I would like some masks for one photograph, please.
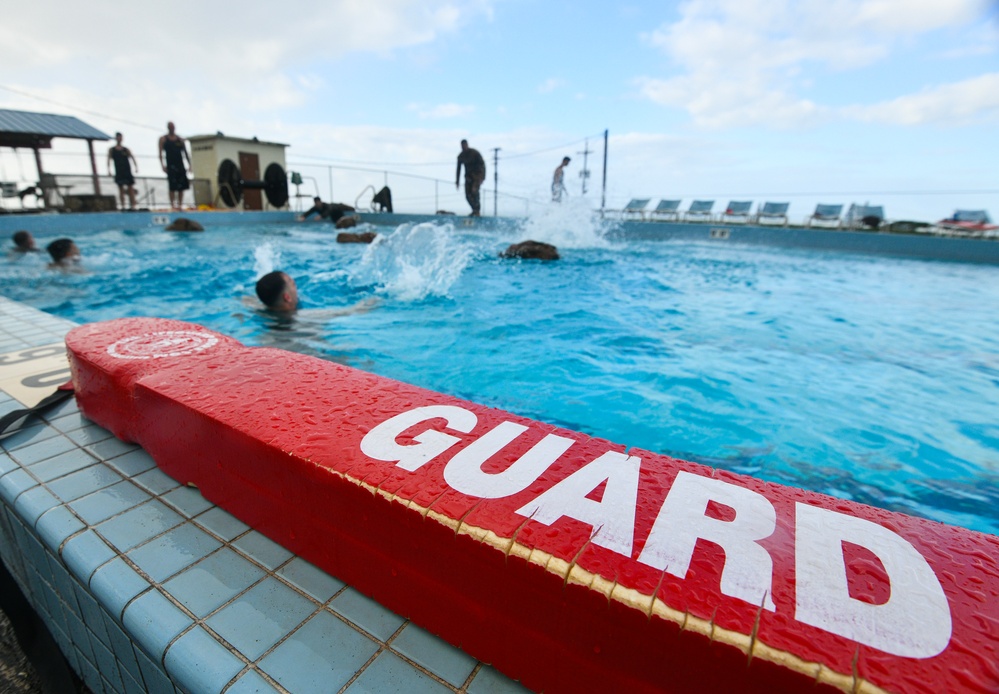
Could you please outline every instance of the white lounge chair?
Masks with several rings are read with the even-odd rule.
[[[634,218],[643,219],[645,218],[645,209],[650,201],[649,197],[644,199],[631,199],[619,212],[622,219]]]
[[[714,204],[714,200],[694,200],[691,204],[688,210],[683,213],[683,217],[684,221],[704,221],[711,222],[713,217],[712,210]]]
[[[752,201],[730,201],[724,212],[719,215],[718,222],[739,223],[745,223],[749,221],[752,207]]]
[[[783,202],[765,202],[758,210],[755,220],[757,224],[772,224],[776,223],[785,226],[788,224],[788,218],[787,211],[789,207],[789,203]]]
[[[822,222],[821,226],[825,226],[830,225],[836,228],[840,227],[841,223],[841,217],[843,206],[842,204],[817,204],[814,213],[808,217],[805,225],[811,227],[814,222]]]
[[[660,200],[656,207],[649,212],[649,218],[656,221],[679,220],[679,207],[682,200]]]

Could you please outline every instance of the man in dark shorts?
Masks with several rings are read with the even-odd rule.
[[[187,173],[190,167],[190,160],[184,139],[176,135],[174,122],[167,122],[168,133],[159,139],[159,154],[162,167],[168,178],[171,207],[175,209],[182,209],[184,191],[189,188]]]
[[[136,201],[134,185],[135,181],[130,163],[135,166],[135,172],[138,172],[138,165],[129,148],[122,146],[123,135],[120,131],[115,133],[116,145],[109,149],[107,164],[109,176],[111,172],[111,166],[112,160],[115,168],[114,179],[119,188],[120,209],[125,209],[125,195],[127,191],[130,203],[129,209],[135,209]]]
[[[486,169],[484,161],[480,153],[475,149],[468,146],[467,140],[461,140],[462,152],[457,156],[456,189],[458,188],[462,165],[465,165],[465,191],[466,199],[472,209],[470,216],[476,217],[480,216],[480,199],[479,190],[486,177]]]

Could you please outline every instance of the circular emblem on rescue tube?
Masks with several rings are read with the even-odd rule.
[[[142,360],[182,356],[204,351],[218,343],[218,338],[210,334],[194,331],[179,330],[175,331],[161,331],[123,338],[110,345],[106,350],[109,355],[119,359]]]

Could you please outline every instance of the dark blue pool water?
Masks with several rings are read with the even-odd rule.
[[[446,223],[380,229],[382,241],[371,246],[337,245],[327,225],[286,224],[211,229],[203,234],[111,230],[78,238],[89,275],[61,275],[46,270],[40,258],[4,263],[0,294],[79,322],[142,314],[194,321],[251,343],[283,346],[597,436],[809,489],[992,533],[999,533],[999,327],[990,310],[999,302],[999,267],[737,246],[711,242],[606,242],[597,223],[570,209],[490,232],[474,232]],[[281,268],[296,278],[305,309],[292,325],[278,325],[245,302],[259,274]],[[527,237],[558,244],[564,258],[556,263],[499,260],[497,253],[510,243]]]

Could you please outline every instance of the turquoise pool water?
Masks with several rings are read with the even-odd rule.
[[[0,294],[81,323],[136,314],[195,321],[255,345],[275,345],[324,356],[352,366],[597,436],[824,493],[997,534],[999,499],[999,326],[990,309],[999,303],[999,267],[731,245],[726,242],[609,242],[588,215],[570,208],[485,233],[446,223],[381,228],[381,241],[370,246],[336,245],[330,226],[298,223],[211,229],[202,234],[171,234],[156,230],[110,230],[78,237],[88,275],[64,275],[46,270],[43,258],[30,257],[2,264]],[[246,302],[260,273],[281,268],[297,279],[304,309],[293,323],[278,323]],[[527,237],[558,244],[564,259],[554,263],[500,260],[496,254],[510,243]]]

